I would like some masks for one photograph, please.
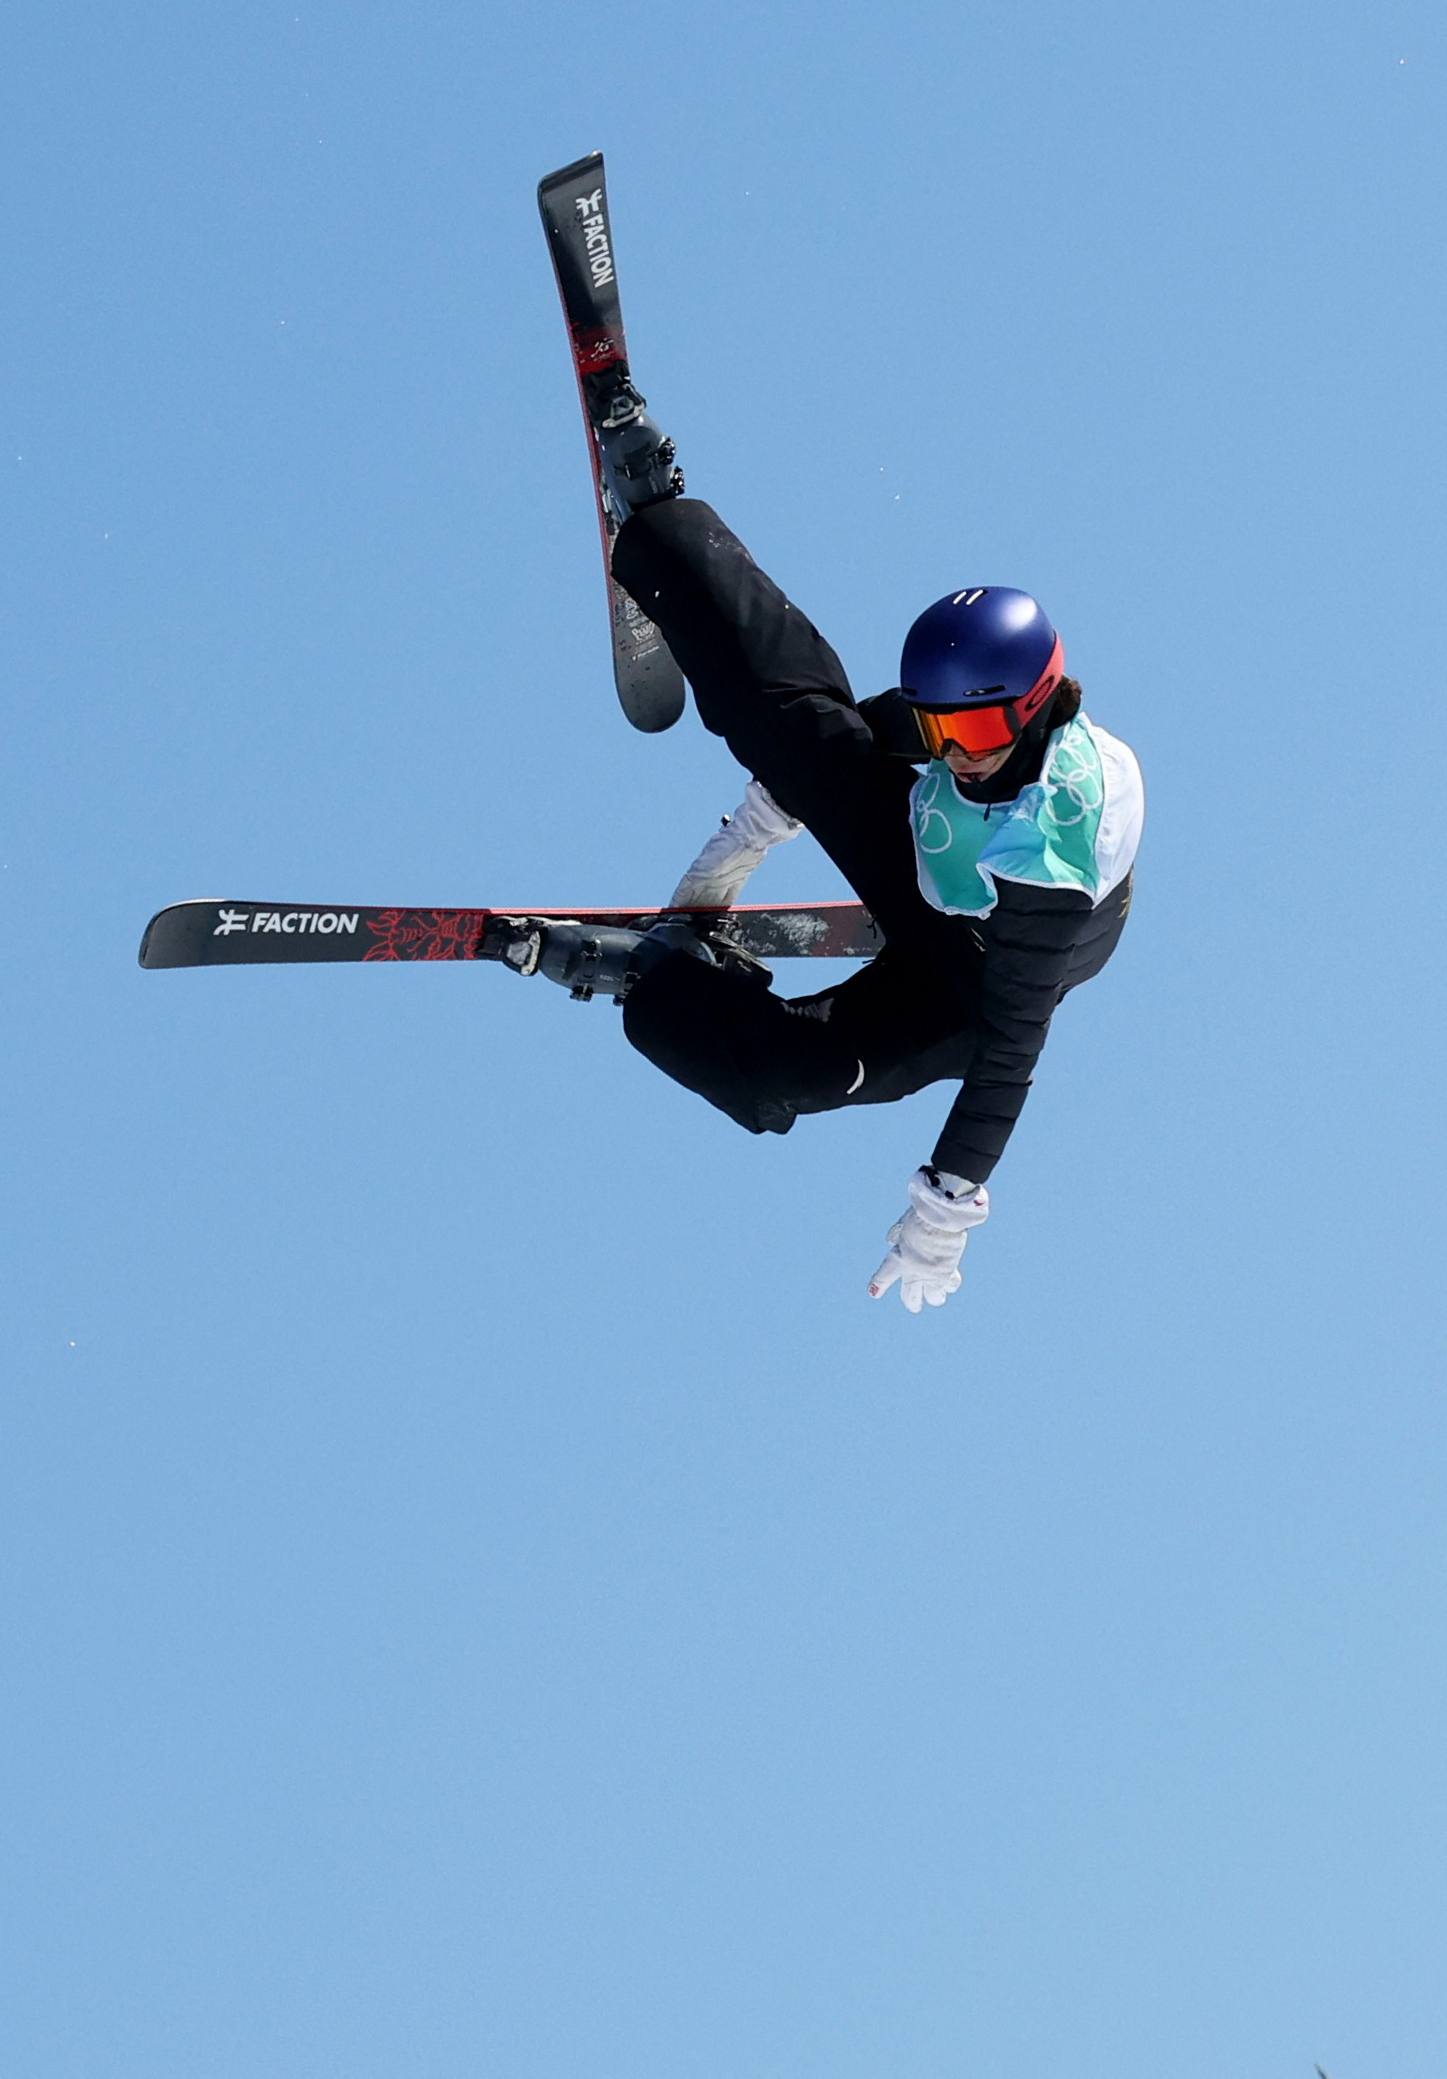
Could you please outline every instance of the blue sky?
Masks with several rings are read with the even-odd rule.
[[[13,8],[0,35],[3,187],[5,1178],[1,1215],[6,2067],[31,2079],[455,2075],[824,2079],[1208,2079],[1226,2073],[1412,2079],[1447,2062],[1441,980],[1435,698],[1441,694],[1443,21],[1424,5],[672,6],[192,6]],[[1116,962],[1062,1012],[954,1301],[919,1321],[862,1291],[948,1093],[752,1141],[629,1053],[612,1012],[482,967],[141,974],[134,953],[148,914],[178,897],[524,905],[660,899],[740,786],[725,752],[690,720],[661,740],[634,735],[614,706],[582,434],[532,190],[542,172],[604,147],[634,364],[690,475],[842,652],[861,693],[892,683],[908,620],[957,583],[1019,583],[1046,602],[1095,717],[1138,749],[1151,804],[1135,912]],[[844,892],[806,839],[759,874],[762,896]]]

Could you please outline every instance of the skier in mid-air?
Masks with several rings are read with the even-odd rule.
[[[885,949],[846,982],[805,998],[780,999],[760,976],[720,963],[704,937],[676,919],[610,947],[628,1040],[652,1062],[752,1132],[787,1132],[800,1115],[897,1099],[939,1080],[961,1085],[929,1160],[909,1180],[909,1204],[868,1287],[877,1298],[898,1282],[904,1306],[939,1305],[958,1287],[967,1232],[988,1216],[988,1181],[1020,1113],[1053,1013],[1066,991],[1098,973],[1116,946],[1127,914],[1144,805],[1134,754],[1083,714],[1079,684],[1063,675],[1063,644],[1034,598],[1013,588],[969,586],[934,603],[914,622],[904,642],[900,688],[856,704],[839,658],[706,503],[685,497],[671,444],[634,394],[599,437],[606,494],[623,520],[612,554],[613,576],[658,628],[692,688],[700,718],[751,775],[741,808],[708,842],[673,894],[672,909],[728,907],[771,846],[808,828],[882,928]],[[489,948],[522,969],[573,979],[567,926],[534,928],[527,948]]]
[[[1086,717],[1058,635],[1033,597],[1012,588],[971,585],[934,602],[907,631],[899,687],[856,704],[837,655],[707,505],[686,498],[672,443],[650,417],[630,374],[600,152],[546,175],[537,191],[583,407],[608,583],[615,686],[628,721],[648,733],[674,725],[691,682],[700,718],[751,774],[740,809],[710,838],[662,912],[427,910],[192,901],[169,905],[149,921],[138,957],[149,968],[280,960],[487,959],[622,1003],[626,1036],[651,1061],[753,1133],[788,1132],[799,1115],[896,1100],[940,1080],[961,1086],[928,1162],[916,1172],[869,1291],[877,1298],[895,1285],[911,1313],[956,1291],[968,1232],[987,1218],[989,1179],[1022,1108],[1054,1012],[1065,993],[1103,968],[1125,925],[1143,816],[1141,776],[1132,751]],[[767,850],[807,826],[856,891],[859,904],[756,906],[725,917]],[[868,965],[839,986],[789,1000],[775,994],[758,954],[868,953]]]

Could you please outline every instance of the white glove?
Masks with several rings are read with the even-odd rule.
[[[988,1217],[989,1201],[987,1189],[952,1175],[922,1168],[911,1179],[907,1190],[911,1203],[905,1215],[888,1231],[889,1252],[869,1283],[870,1296],[879,1298],[898,1281],[902,1303],[909,1312],[917,1314],[924,1303],[939,1307],[961,1284],[959,1265],[970,1230]]]
[[[746,881],[774,844],[793,838],[803,829],[802,823],[786,815],[757,779],[751,779],[739,808],[722,823],[684,875],[671,897],[669,908],[728,908],[735,902]]]

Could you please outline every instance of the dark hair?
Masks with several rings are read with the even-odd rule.
[[[1050,710],[1050,726],[1052,730],[1074,719],[1080,710],[1083,696],[1080,683],[1072,678],[1063,676],[1055,692]]]

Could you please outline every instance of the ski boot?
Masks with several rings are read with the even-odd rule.
[[[595,423],[600,450],[604,487],[620,523],[642,507],[683,494],[683,472],[675,466],[675,445],[645,410],[646,401],[626,378],[598,403]]]
[[[687,916],[665,913],[641,935],[632,979],[636,979],[672,952],[680,952],[724,971],[760,981],[766,988],[772,981],[772,971],[748,949],[727,936],[727,916]]]
[[[638,978],[673,952],[681,951],[712,966],[727,964],[691,926],[680,919],[663,919],[646,931],[563,920],[498,916],[487,919],[477,957],[503,962],[524,977],[538,973],[568,989],[573,1001],[588,1001],[601,990],[621,1004]]]

